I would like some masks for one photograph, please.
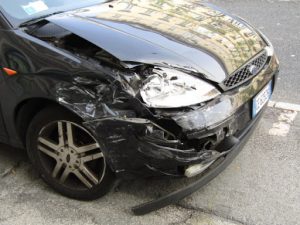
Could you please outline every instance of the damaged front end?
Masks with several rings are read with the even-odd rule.
[[[100,118],[95,119],[89,118],[84,123],[99,140],[112,168],[120,177],[127,178],[138,176],[163,175],[178,177],[191,177],[201,174],[200,178],[195,182],[179,190],[147,203],[137,206],[132,209],[136,215],[143,215],[178,201],[189,195],[209,182],[229,165],[242,148],[250,136],[261,117],[262,111],[253,118],[252,109],[252,101],[256,94],[270,82],[274,88],[278,72],[278,63],[276,57],[269,57],[267,65],[256,77],[237,88],[223,93],[211,100],[191,106],[170,109],[160,108],[149,108],[139,94],[133,95],[123,89],[123,93],[122,98],[111,98],[112,102],[103,103],[95,105],[94,109],[104,113]],[[108,93],[122,93],[120,90]],[[116,85],[114,90],[118,89]]]
[[[206,137],[199,139],[194,138],[190,139],[187,135],[187,133],[177,120],[176,116],[186,112],[191,112],[196,110],[196,108],[202,108],[205,104],[200,104],[194,108],[187,107],[176,109],[162,109],[148,108],[141,98],[138,91],[136,92],[129,83],[139,83],[137,77],[127,80],[120,78],[128,76],[120,73],[119,81],[106,84],[84,80],[77,77],[72,84],[61,83],[57,84],[57,98],[60,104],[68,108],[84,119],[84,124],[94,135],[99,141],[111,168],[120,176],[127,178],[135,176],[165,175],[178,176],[184,175],[184,171],[188,165],[211,162],[223,154],[213,149],[215,145],[223,140],[220,137],[221,133],[217,135],[211,134]]]
[[[192,177],[202,172],[215,161],[226,154],[237,142],[235,135],[244,130],[252,120],[251,107],[252,98],[273,78],[278,66],[276,58],[270,55],[266,64],[259,74],[249,81],[237,88],[225,91],[216,83],[206,79],[205,75],[191,69],[177,67],[173,65],[150,65],[137,62],[121,61],[103,49],[87,40],[67,30],[48,21],[42,21],[32,27],[27,28],[27,33],[44,41],[79,58],[81,62],[81,66],[86,68],[86,72],[78,73],[72,77],[72,82],[60,82],[56,84],[56,98],[61,105],[68,108],[82,118],[86,127],[92,132],[99,142],[111,168],[118,176],[126,178],[137,176],[164,175]]]
[[[74,75],[71,82],[60,82],[56,84],[56,98],[59,103],[74,112],[84,120],[84,124],[94,135],[102,145],[103,151],[110,166],[119,176],[127,178],[135,176],[165,175],[176,176],[186,176],[190,177],[196,175],[194,169],[186,170],[191,165],[208,165],[226,153],[226,149],[216,151],[217,146],[223,141],[228,132],[233,132],[233,128],[219,129],[211,133],[195,134],[195,132],[203,131],[208,125],[209,118],[199,118],[206,115],[200,113],[212,99],[221,95],[220,91],[211,84],[196,78],[195,72],[169,65],[149,65],[136,62],[122,62],[101,48],[75,34],[47,21],[42,21],[27,28],[26,32],[33,36],[46,42],[58,49],[63,50],[79,58],[86,71]],[[189,121],[183,121],[187,114],[191,114]],[[233,107],[229,104],[221,107]]]
[[[96,82],[86,82],[76,77],[73,84],[58,84],[57,91],[58,101],[63,105],[84,118],[84,124],[95,136],[101,144],[109,164],[118,176],[125,178],[139,176],[166,175],[177,177],[183,176],[192,177],[204,171],[209,166],[220,158],[227,155],[235,144],[237,144],[239,135],[252,123],[252,117],[251,106],[253,97],[269,82],[273,80],[273,88],[275,83],[275,75],[278,69],[278,65],[275,58],[270,58],[267,66],[254,78],[240,87],[219,95],[213,99],[191,106],[172,108],[151,108],[143,101],[140,92],[146,79],[141,76],[141,68],[134,68],[135,72],[128,73],[115,70],[115,76],[118,75],[118,80],[107,84]]]

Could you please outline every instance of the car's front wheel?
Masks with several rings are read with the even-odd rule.
[[[38,113],[33,119],[28,128],[26,141],[28,154],[32,162],[44,180],[57,191],[66,196],[73,198],[85,200],[90,200],[98,198],[106,194],[112,187],[115,179],[114,175],[106,163],[105,157],[98,142],[88,130],[83,127],[80,119],[67,111],[58,107],[49,107]]]

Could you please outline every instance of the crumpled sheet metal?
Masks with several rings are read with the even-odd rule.
[[[83,80],[76,76],[73,83],[65,83],[61,82],[57,84],[56,90],[56,94],[58,102],[72,111],[78,115],[84,120],[90,120],[98,118],[115,117],[130,116],[126,114],[129,111],[134,112],[131,110],[124,110],[121,108],[126,108],[128,99],[133,99],[133,96],[128,93],[132,92],[131,88],[124,82],[122,83],[122,91],[120,91],[120,87],[116,83],[104,83],[99,81],[89,80],[86,78]],[[118,84],[121,84],[119,81]]]
[[[186,113],[177,113],[179,114],[172,117],[172,118],[178,125],[182,127],[184,131],[199,130],[206,128],[212,127],[218,125],[226,119],[230,117],[243,105],[247,102],[251,100],[260,89],[266,85],[266,82],[270,80],[273,74],[273,68],[269,68],[268,71],[262,70],[259,75],[254,78],[251,83],[242,86],[236,90],[228,92],[227,94],[221,97],[210,102],[203,107],[200,107],[197,109],[192,110]]]
[[[143,139],[155,124],[157,120],[162,119],[172,120],[178,124],[182,130],[183,134],[192,130],[206,130],[219,124],[232,115],[240,106],[253,97],[254,93],[258,91],[272,75],[272,69],[269,73],[263,71],[249,84],[229,93],[202,106],[187,109],[176,109],[172,113],[162,110],[158,113],[149,110],[139,99],[137,92],[139,86],[137,77],[131,76],[126,76],[115,73],[117,76],[115,80],[109,83],[93,82],[90,83],[76,78],[72,84],[61,83],[57,84],[57,97],[60,103],[74,112],[82,118],[86,127],[92,132],[102,145],[104,153],[108,156],[109,164],[113,167],[114,171],[121,171],[128,170],[134,171],[146,166],[146,164],[151,166],[167,164],[176,166],[202,162],[211,158],[216,153],[210,150],[204,150],[199,152],[188,149],[182,150],[172,146],[162,145]]]
[[[110,118],[106,118],[85,122],[84,125],[90,129],[101,142],[104,153],[106,154],[110,164],[116,171],[133,170],[146,166],[150,167],[159,168],[164,165],[168,165],[168,167],[193,164],[207,161],[219,154],[217,151],[211,150],[196,151],[195,149],[182,150],[171,147],[159,145],[155,143],[147,141],[144,138],[148,133],[156,125],[152,122],[146,119],[134,118],[116,118],[112,117]]]

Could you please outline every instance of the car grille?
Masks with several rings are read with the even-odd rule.
[[[241,84],[246,81],[250,78],[256,75],[262,70],[266,63],[268,58],[267,52],[264,49],[264,51],[254,58],[249,62],[245,65],[235,72],[223,82],[223,84],[228,90],[228,88],[232,88],[236,86]]]

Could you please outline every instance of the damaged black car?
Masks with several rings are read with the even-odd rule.
[[[279,64],[272,45],[265,36],[242,19],[210,4],[197,1],[170,0],[156,1],[132,0],[116,0],[112,1],[96,0],[11,0],[0,2],[0,141],[9,145],[27,150],[30,160],[43,179],[57,191],[69,197],[87,200],[96,199],[106,194],[113,187],[116,179],[133,179],[137,177],[162,176],[191,178],[199,175],[198,181],[187,187],[156,200],[134,208],[135,214],[143,214],[179,200],[201,187],[223,170],[240,150],[258,122],[273,92],[279,68]]]

